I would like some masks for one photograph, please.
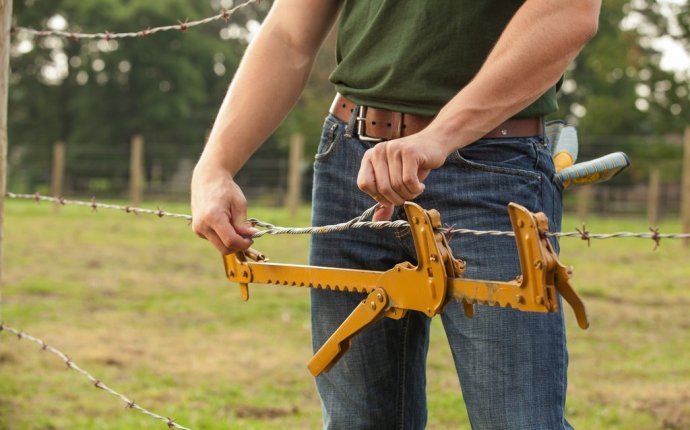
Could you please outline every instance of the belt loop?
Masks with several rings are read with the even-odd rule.
[[[345,130],[344,137],[349,139],[353,138],[353,135],[359,114],[360,106],[355,104],[351,114],[351,116]]]

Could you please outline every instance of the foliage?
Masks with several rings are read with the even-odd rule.
[[[555,115],[578,125],[581,161],[595,158],[614,151],[625,151],[631,159],[633,165],[614,180],[601,186],[608,187],[630,186],[646,181],[652,167],[661,168],[663,182],[676,182],[680,179],[682,154],[681,134],[690,121],[690,92],[688,88],[689,75],[680,72],[663,70],[660,66],[662,55],[655,40],[671,32],[668,24],[674,15],[662,14],[658,6],[666,1],[644,0],[611,0],[603,2],[597,35],[585,47],[568,71],[560,96],[560,111]],[[677,40],[683,39],[687,49],[689,40],[685,31]],[[679,21],[687,22],[687,13],[676,15]],[[686,2],[676,8],[688,11]]]
[[[27,157],[50,151],[53,142],[59,140],[67,142],[68,161],[78,161],[85,152],[103,154],[98,170],[111,177],[126,175],[130,138],[136,134],[144,135],[149,150],[160,152],[161,145],[178,158],[196,158],[202,149],[204,136],[211,124],[246,45],[246,30],[239,33],[240,38],[224,40],[218,34],[227,25],[216,23],[194,28],[184,33],[173,31],[136,39],[74,41],[51,37],[28,40],[35,45],[30,51],[13,55],[10,100],[10,136],[13,146],[23,147]],[[174,23],[187,17],[200,18],[219,13],[209,3],[172,0],[166,2],[142,0],[61,0],[48,2],[18,2],[14,18],[18,26],[47,27],[50,17],[60,16],[66,20],[70,30],[91,32],[110,31],[133,31]],[[261,19],[267,7],[254,10],[242,10],[232,17],[230,25],[242,29],[248,19]],[[172,158],[162,166],[166,175],[175,167],[176,159]],[[43,165],[34,173],[39,176],[47,167]],[[86,28],[78,28],[75,23],[82,23]],[[19,47],[21,40],[15,40],[15,47]],[[54,77],[46,71],[52,67]]]

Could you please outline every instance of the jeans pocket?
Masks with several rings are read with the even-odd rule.
[[[483,139],[458,150],[452,153],[449,158],[450,163],[464,168],[499,174],[525,177],[540,180],[541,174],[537,169],[538,161],[537,146],[539,142],[539,138],[525,138]]]
[[[323,162],[332,155],[341,139],[342,139],[342,132],[339,132],[344,126],[336,119],[330,115],[326,119],[324,125],[320,141],[315,156],[315,162]]]

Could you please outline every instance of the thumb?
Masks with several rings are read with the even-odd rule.
[[[391,206],[386,206],[380,207],[376,210],[372,218],[373,221],[389,221],[391,218],[393,214],[394,210],[394,205],[389,205]]]
[[[258,230],[252,226],[251,222],[248,221],[247,218],[246,208],[236,208],[232,213],[231,218],[231,222],[236,232],[240,235],[246,237],[250,236],[257,232]]]

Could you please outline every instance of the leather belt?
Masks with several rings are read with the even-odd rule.
[[[414,134],[424,129],[435,118],[431,117],[416,115],[372,107],[360,106],[338,93],[331,106],[329,112],[342,121],[349,123],[355,114],[355,131],[361,140],[377,142],[394,139]],[[524,118],[513,118],[509,119],[486,134],[483,138],[498,138],[538,136],[544,134],[544,124],[543,117],[528,117]]]

